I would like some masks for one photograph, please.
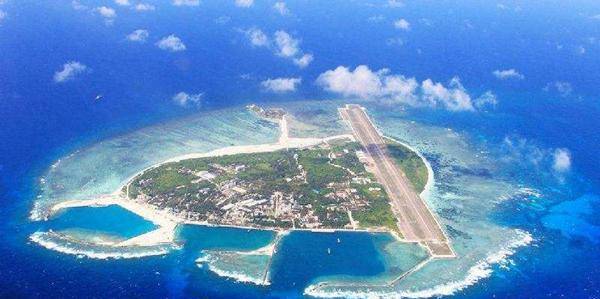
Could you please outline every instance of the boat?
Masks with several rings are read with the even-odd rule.
[[[98,101],[102,99],[104,97],[102,96],[104,95],[100,94],[95,97],[95,101]]]

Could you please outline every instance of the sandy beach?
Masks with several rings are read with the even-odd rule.
[[[174,242],[175,230],[178,224],[186,224],[207,226],[232,227],[246,229],[270,229],[249,226],[219,225],[197,221],[190,221],[178,216],[167,210],[159,210],[151,205],[130,199],[122,191],[136,176],[150,169],[169,163],[190,159],[231,155],[269,152],[291,148],[302,148],[309,147],[339,139],[345,139],[354,140],[354,136],[350,134],[335,135],[323,138],[294,138],[289,136],[287,116],[277,121],[280,128],[280,135],[277,143],[252,145],[230,146],[207,152],[186,154],[172,158],[143,169],[125,181],[123,185],[110,194],[100,195],[93,199],[70,200],[59,203],[51,207],[50,214],[54,214],[63,209],[82,207],[102,207],[112,205],[117,205],[155,224],[158,228],[150,232],[128,239],[114,246],[151,246]],[[330,233],[338,231],[346,231],[379,233],[390,232],[384,229],[300,229],[280,230],[273,227],[271,230],[278,231],[277,241],[282,236],[292,230],[302,230],[321,233]],[[430,165],[422,155],[413,148],[402,142],[386,137],[399,143],[416,152],[426,164],[428,171],[428,181],[421,195],[427,197],[433,182],[433,172]],[[277,242],[273,243],[252,253],[272,254]],[[397,240],[404,241],[398,234],[391,233]]]

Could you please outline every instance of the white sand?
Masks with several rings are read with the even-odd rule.
[[[279,122],[281,134],[277,143],[269,144],[230,146],[203,153],[195,153],[178,156],[149,167],[137,173],[111,194],[100,195],[93,199],[64,201],[53,206],[49,212],[55,213],[63,209],[79,207],[100,207],[112,205],[118,205],[142,217],[158,226],[156,230],[128,239],[114,246],[149,246],[174,242],[176,226],[181,223],[200,225],[213,226],[208,223],[187,221],[167,210],[160,210],[148,204],[130,199],[121,190],[126,186],[138,175],[149,169],[157,167],[166,163],[182,161],[188,159],[223,156],[228,155],[270,152],[290,148],[300,148],[309,147],[339,139],[355,140],[353,135],[347,134],[332,136],[324,138],[291,138],[289,134],[286,115]],[[407,145],[398,141],[394,140],[414,151],[424,160],[428,170],[428,180],[424,191],[420,194],[427,197],[433,181],[433,172],[428,162],[419,152]],[[257,250],[262,253],[272,254],[275,243]],[[321,232],[346,231],[346,229],[337,230],[319,229],[314,229],[310,231]],[[382,232],[378,229],[360,229],[355,231]]]

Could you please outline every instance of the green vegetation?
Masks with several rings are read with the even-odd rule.
[[[283,150],[265,153],[243,154],[192,159],[169,163],[147,170],[133,179],[129,186],[129,197],[141,199],[160,208],[167,208],[193,220],[207,221],[217,224],[250,225],[262,227],[299,228],[350,228],[349,211],[362,228],[386,228],[397,232],[397,220],[392,212],[386,192],[375,179],[373,174],[368,173],[356,154],[362,148],[358,142],[337,142],[305,149]],[[419,156],[398,143],[390,142],[389,151],[417,189],[421,191],[427,180],[427,169]]]
[[[397,164],[403,171],[415,189],[418,194],[423,191],[428,179],[428,173],[427,168],[423,160],[417,154],[401,144],[387,138],[387,147],[390,154],[394,159]]]
[[[389,203],[387,195],[383,189],[383,186],[377,183],[365,185],[353,185],[358,191],[361,196],[364,196],[369,199],[370,204],[369,209],[353,211],[353,218],[358,221],[362,227],[384,227],[393,231],[397,231],[397,220],[392,211]]]

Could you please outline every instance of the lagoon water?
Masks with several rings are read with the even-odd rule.
[[[72,297],[191,298],[296,298],[309,296],[380,297],[409,297],[450,296],[466,298],[545,298],[549,297],[592,298],[600,297],[600,270],[599,175],[600,114],[598,81],[600,28],[594,14],[600,13],[600,5],[588,1],[537,3],[406,3],[401,7],[390,7],[388,2],[286,1],[291,14],[279,17],[268,2],[257,2],[249,9],[203,1],[200,7],[180,7],[151,1],[157,10],[143,13],[114,5],[111,1],[79,1],[87,7],[115,6],[117,16],[110,25],[94,10],[75,10],[70,1],[0,1],[5,17],[0,19],[0,147],[0,235],[0,298]],[[243,105],[254,101],[288,109],[295,117],[290,123],[292,136],[327,136],[348,131],[338,119],[336,107],[350,101],[363,103],[382,132],[416,148],[432,165],[435,181],[426,198],[453,242],[458,259],[433,261],[393,286],[385,285],[392,278],[427,258],[421,247],[397,242],[385,234],[296,232],[284,236],[272,261],[267,286],[257,285],[269,257],[253,253],[275,239],[274,232],[185,225],[178,227],[175,244],[145,248],[105,246],[154,229],[153,224],[116,206],[69,209],[44,222],[40,211],[57,202],[113,192],[135,172],[176,155],[213,150],[222,146],[265,143],[277,140],[278,127],[246,112]],[[323,91],[314,82],[320,73],[343,64],[353,68],[359,64],[444,83],[457,75],[473,98],[489,89],[497,95],[497,105],[472,112],[456,112],[437,107],[412,107],[394,103],[344,99]],[[256,25],[270,35],[283,28],[301,40],[301,49],[314,55],[314,61],[304,70],[267,49],[249,46],[243,31]],[[259,85],[262,80],[284,76],[302,76],[302,85],[292,94],[269,94]],[[53,73],[69,60],[79,60],[90,68],[89,72],[63,85],[52,81]],[[186,44],[187,50],[176,54],[160,50],[154,43],[167,34],[177,34]],[[202,106],[179,107],[171,97],[179,92],[204,93]],[[557,149],[568,149],[571,163],[568,171],[556,172],[553,156]],[[491,74],[492,70],[516,68],[526,77],[521,80],[499,80]],[[124,36],[139,28],[149,29],[150,37],[146,43],[132,45]],[[399,17],[410,21],[410,30],[400,31],[391,25]],[[555,82],[569,82],[568,89],[557,90]],[[100,102],[92,101],[97,94],[105,95]]]

